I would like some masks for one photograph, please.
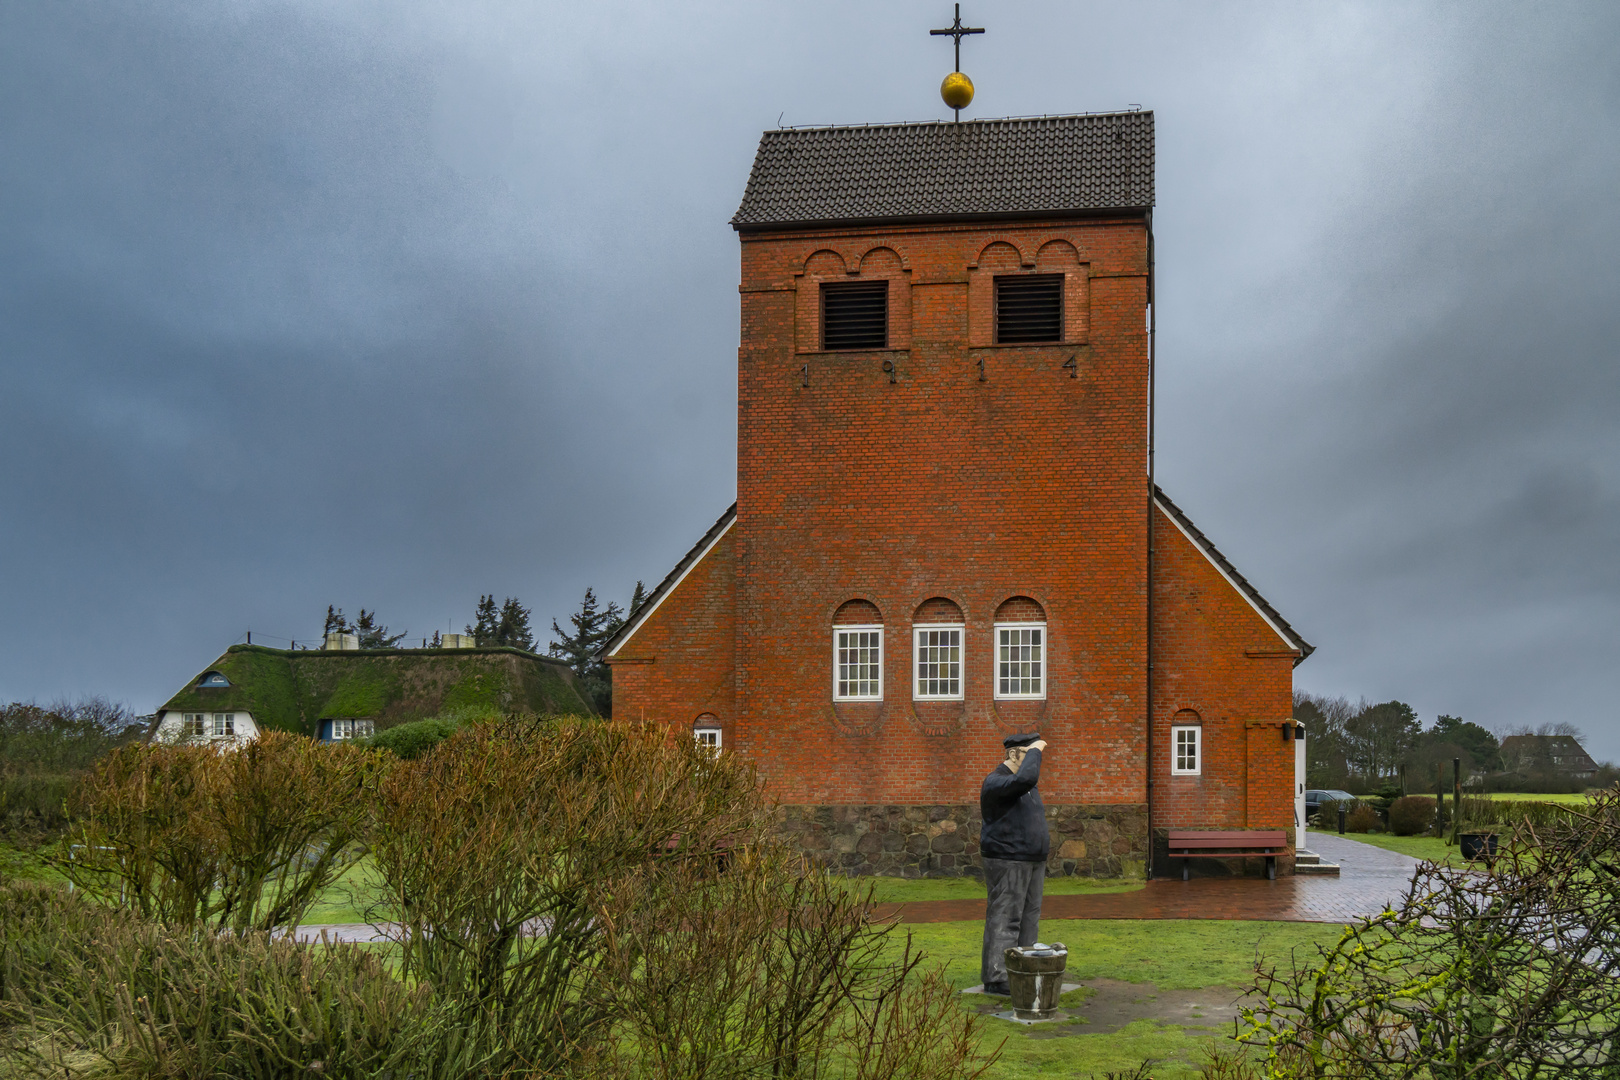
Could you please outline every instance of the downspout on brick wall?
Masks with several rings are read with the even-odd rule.
[[[1156,323],[1154,238],[1151,207],[1146,212],[1148,268],[1147,291],[1149,314],[1148,366],[1149,384],[1149,404],[1147,442],[1146,599],[1146,786],[1147,852],[1145,876],[1151,880],[1153,875],[1153,833],[1154,689],[1154,582],[1155,464],[1154,460],[1156,405],[1155,363]]]

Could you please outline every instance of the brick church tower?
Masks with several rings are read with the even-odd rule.
[[[1041,787],[1053,828],[1052,873],[1139,874],[1168,829],[1290,828],[1295,823],[1290,671],[1311,649],[1149,479],[1154,131],[1151,111],[1041,118],[766,131],[734,224],[741,246],[737,499],[603,649],[613,671],[615,716],[658,720],[757,761],[803,847],[857,873],[972,874],[977,864],[977,793],[1007,733],[1039,730],[1049,743]]]

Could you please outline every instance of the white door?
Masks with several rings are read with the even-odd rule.
[[[1295,786],[1296,849],[1306,848],[1306,816],[1305,801],[1307,760],[1306,755],[1306,732],[1304,727],[1296,723],[1295,732]]]

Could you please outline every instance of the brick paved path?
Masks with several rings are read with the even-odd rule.
[[[1223,919],[1346,923],[1375,914],[1400,901],[1418,863],[1416,859],[1329,834],[1310,833],[1306,844],[1326,861],[1341,865],[1340,877],[1293,876],[1271,881],[1258,877],[1230,878],[1156,879],[1139,891],[1111,894],[1046,896],[1041,914],[1047,919]],[[986,902],[975,900],[921,901],[880,906],[880,915],[897,914],[903,923],[921,923],[983,920]],[[317,940],[323,930],[332,941],[388,941],[385,929],[364,924],[300,925],[296,935],[299,940]]]
[[[1342,867],[1340,877],[1293,876],[1271,881],[1257,877],[1232,878],[1154,879],[1141,891],[1111,894],[1046,896],[1041,914],[1047,919],[1195,919],[1262,920],[1342,923],[1373,915],[1400,901],[1419,860],[1355,841],[1313,832],[1307,842],[1310,849]],[[901,922],[912,923],[983,920],[983,900],[949,900],[886,905],[885,914],[898,914]]]

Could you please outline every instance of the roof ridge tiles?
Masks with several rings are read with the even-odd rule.
[[[1135,111],[900,123],[780,128],[764,131],[744,196],[732,223],[738,229],[805,226],[834,221],[1141,210],[1154,204],[1153,112]]]

